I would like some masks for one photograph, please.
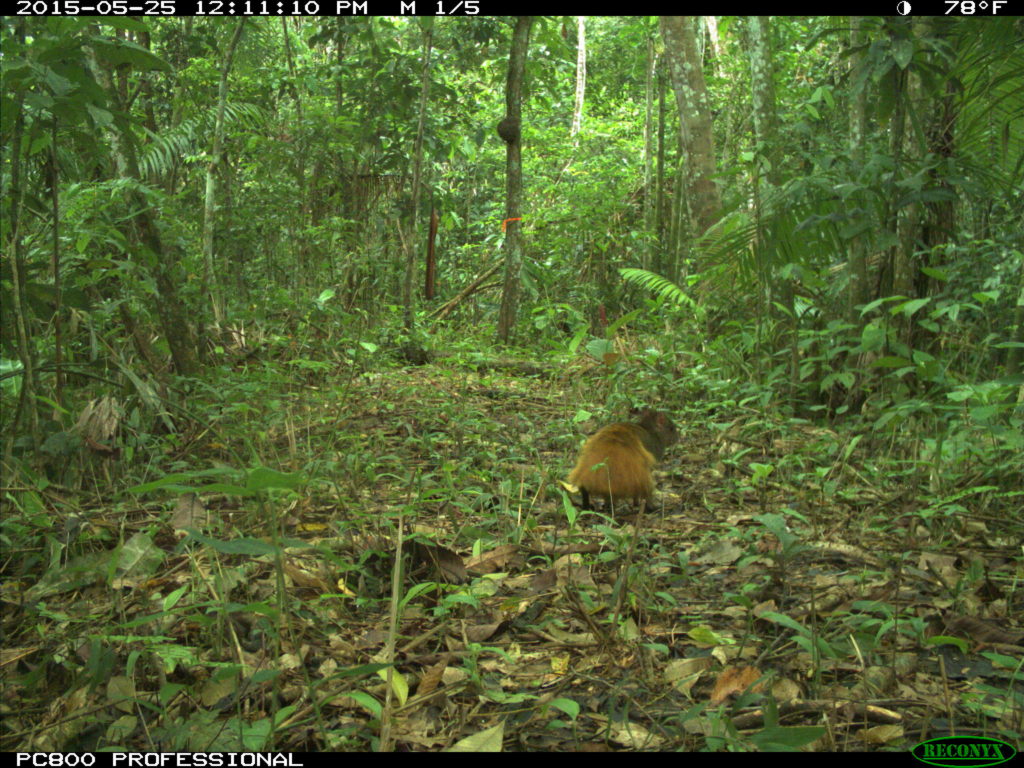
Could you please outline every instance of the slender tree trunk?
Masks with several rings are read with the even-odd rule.
[[[24,131],[24,91],[19,90],[14,111],[15,118],[11,136],[10,181],[9,193],[11,209],[8,224],[10,232],[11,267],[13,284],[11,294],[18,354],[23,370],[19,406],[11,434],[16,433],[18,420],[26,420],[34,448],[38,450],[40,443],[39,419],[36,396],[37,392],[35,346],[31,337],[31,324],[25,299],[26,265],[20,231],[20,214],[23,195],[21,171],[22,152],[21,148]],[[26,34],[26,20],[22,18],[17,20],[16,39],[23,50]],[[4,452],[9,454],[11,443],[7,442]]]
[[[773,186],[778,186],[780,179],[779,169],[781,153],[776,134],[777,121],[773,61],[769,17],[763,16],[751,16],[746,18],[749,43],[748,53],[750,64],[754,130],[759,154],[765,161],[767,168],[766,177]]]
[[[795,304],[795,295],[792,280],[772,269],[778,262],[772,245],[776,240],[771,234],[771,223],[766,225],[763,205],[765,180],[771,188],[780,183],[779,167],[781,158],[776,131],[777,121],[771,34],[768,16],[749,16],[744,20],[746,48],[750,65],[752,114],[754,130],[754,162],[752,183],[756,231],[755,248],[757,268],[762,290],[760,294],[764,304],[760,312],[762,317],[782,316],[782,321],[788,328],[789,356],[789,395],[791,405],[795,408],[800,387],[800,355],[799,351],[800,323]],[[776,298],[787,309],[784,313],[774,310]]]
[[[847,320],[855,324],[860,324],[861,320],[858,307],[866,304],[871,300],[868,275],[866,237],[862,234],[858,234],[850,241],[848,260],[850,274],[847,313]],[[849,114],[849,145],[855,175],[863,168],[867,119],[867,88],[865,83],[852,95]],[[865,43],[864,16],[851,16],[850,21],[851,30],[850,45],[855,52],[851,58],[851,82],[858,82],[856,74],[865,64],[866,57],[865,50],[861,50]]]
[[[172,108],[168,126],[172,129],[176,128],[181,124],[183,110],[187,100],[184,96],[187,87],[184,78],[175,77],[171,99]],[[167,194],[173,194],[177,186],[180,161],[175,159],[169,173],[165,176],[163,188]],[[194,23],[194,17],[185,17],[182,21],[182,29],[179,33],[176,29],[179,19],[169,19],[168,22],[185,40],[191,37]],[[180,56],[172,56],[170,60],[172,65],[176,71],[181,71],[189,64],[188,54],[183,52]]]
[[[917,114],[925,116],[925,152],[947,162],[956,156],[956,127],[960,122],[958,112],[960,100],[957,96],[959,83],[950,77],[940,92],[930,92],[913,105]],[[947,174],[932,166],[928,173],[932,188],[949,193],[944,198],[928,200],[922,204],[923,221],[921,225],[920,240],[926,254],[924,259],[938,259],[937,248],[955,238],[957,215],[956,201],[960,198],[950,186]],[[915,25],[923,36],[949,44],[950,23],[942,17],[927,17]],[[918,297],[931,296],[939,286],[918,268],[916,272]],[[941,69],[940,57],[934,54],[926,54],[929,65]],[[919,91],[924,92],[919,76],[915,76]],[[922,266],[937,267],[936,263],[927,260]]]
[[[713,179],[716,168],[711,117],[701,60],[698,54],[693,17],[667,16],[661,18],[661,28],[665,44],[666,62],[679,107],[680,119],[680,141],[684,156],[685,187],[690,209],[691,227],[694,235],[699,237],[719,219],[721,210],[720,196]]]
[[[645,110],[644,133],[644,173],[643,190],[644,230],[648,239],[643,252],[642,267],[651,270],[655,246],[653,234],[655,230],[654,221],[654,196],[653,183],[655,150],[654,145],[654,83],[657,60],[653,37],[649,34],[647,40],[647,57],[645,71]]]
[[[404,244],[405,254],[405,276],[402,289],[405,313],[404,320],[407,331],[413,331],[415,318],[414,303],[415,266],[417,254],[419,211],[423,147],[423,137],[429,96],[430,76],[430,63],[432,47],[433,17],[426,17],[420,21],[423,25],[423,59],[421,75],[421,99],[413,154],[414,160],[412,187],[412,219],[411,226],[412,236],[407,238]]]
[[[671,272],[677,281],[685,276],[681,259],[684,252],[684,242],[690,235],[686,195],[684,187],[684,171],[682,167],[682,161],[679,161],[672,174],[673,193],[669,213],[666,250],[671,260]]]
[[[895,231],[897,235],[897,244],[891,250],[892,293],[911,296],[913,278],[910,252],[913,226],[909,209],[900,210],[890,207],[890,217],[886,224],[890,231]],[[893,106],[889,124],[890,153],[894,164],[893,179],[899,179],[904,171],[907,94],[907,70],[894,67],[891,72],[893,95]],[[892,44],[898,43],[895,31],[889,31]],[[898,316],[897,321],[902,324],[902,320]]]
[[[63,317],[64,313],[60,253],[59,180],[58,154],[57,156],[58,122],[56,116],[51,122],[51,142],[48,163],[52,225],[52,254],[51,261],[54,289],[54,304],[53,323],[55,340],[54,345],[55,379],[55,402],[63,408],[64,373],[63,368],[64,355],[63,344]],[[57,421],[61,421],[59,411],[55,416]]]
[[[915,202],[892,211],[892,216],[895,222],[896,242],[893,259],[893,294],[915,298],[915,274],[917,270],[916,244],[920,233],[920,205]],[[896,94],[892,118],[891,149],[895,167],[894,179],[900,179],[914,160],[907,150],[913,151],[907,135],[907,115],[911,94],[916,88],[916,84],[910,82],[907,70],[897,70],[895,74]],[[914,319],[899,312],[893,319],[899,330],[899,337],[906,345],[913,346]]]
[[[581,129],[582,116],[585,98],[586,62],[585,17],[577,16],[577,59],[574,109],[570,135],[574,139],[574,143],[578,144],[578,135]]]
[[[1016,305],[1013,315],[1013,322],[1008,334],[1009,340],[1016,343],[1008,349],[1005,369],[1006,377],[1017,377],[1021,371],[1024,343],[1024,268],[1019,273],[1019,284]],[[1024,383],[1018,389],[1016,399],[1017,403],[1024,403]],[[1012,403],[1014,399],[1011,394],[1007,401]]]
[[[668,269],[669,260],[666,256],[666,214],[665,187],[666,183],[665,170],[666,160],[665,135],[666,113],[666,89],[665,78],[659,73],[657,77],[658,99],[658,125],[657,148],[656,189],[655,214],[655,232],[658,257],[658,270],[673,280],[679,279],[674,269]]]
[[[335,117],[339,118],[343,117],[345,105],[344,98],[344,65],[345,51],[348,39],[347,32],[348,28],[343,17],[334,19],[334,58],[335,72],[333,76],[334,84],[334,99]],[[342,158],[336,157],[329,160],[327,166],[336,178],[344,179],[348,171]],[[331,279],[339,281],[346,286],[346,301],[350,301],[352,297],[350,271],[354,266],[347,262],[341,270],[341,277]],[[338,213],[345,218],[350,218],[350,204],[347,199],[341,199]],[[331,258],[332,272],[337,270],[338,258]]]
[[[228,78],[232,65],[233,57],[244,28],[245,16],[237,20],[235,29],[222,63],[218,93],[218,102],[210,160],[207,166],[204,210],[203,243],[204,267],[203,287],[212,307],[215,323],[219,329],[223,326],[225,318],[224,298],[215,264],[214,243],[214,234],[216,214],[216,174],[221,161],[224,127],[224,117],[228,88]]]
[[[710,44],[712,65],[716,75],[721,75],[722,71],[722,59],[723,53],[719,33],[717,21],[717,17],[711,15],[702,17],[706,29],[708,33],[708,39]]]
[[[292,136],[294,147],[291,164],[296,186],[298,200],[303,222],[307,225],[299,231],[297,239],[300,268],[305,279],[314,284],[321,276],[313,270],[315,265],[310,263],[310,250],[309,239],[306,234],[308,226],[315,224],[311,216],[310,196],[305,171],[307,155],[303,98],[298,86],[299,79],[296,71],[288,26],[289,18],[282,16],[281,21],[282,36],[289,75],[289,90],[295,103],[297,124]],[[298,24],[298,20],[292,19],[293,24]]]
[[[195,341],[188,322],[186,309],[177,291],[178,282],[174,276],[177,271],[177,264],[163,244],[149,203],[138,190],[133,187],[127,194],[133,215],[129,222],[135,231],[129,234],[129,240],[140,244],[141,254],[154,277],[158,293],[154,308],[169,347],[175,368],[180,375],[193,375],[198,369],[198,359]],[[111,154],[118,176],[138,182],[140,178],[133,143],[124,139],[118,131],[116,121],[102,127],[111,147]],[[91,46],[84,46],[84,53],[93,77],[119,110],[123,108],[109,73],[99,62]]]
[[[504,250],[506,266],[502,299],[499,315],[497,334],[500,341],[506,344],[510,342],[517,315],[522,246],[520,213],[522,194],[521,143],[521,111],[522,87],[530,29],[534,17],[523,16],[517,18],[510,54],[506,94],[506,114],[498,126],[498,134],[506,144],[506,209]]]

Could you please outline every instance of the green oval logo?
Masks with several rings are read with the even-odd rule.
[[[1015,748],[1007,743],[987,737],[943,737],[922,742],[913,747],[912,754],[919,760],[928,764],[945,768],[977,768],[996,765],[1012,759],[1016,754]]]

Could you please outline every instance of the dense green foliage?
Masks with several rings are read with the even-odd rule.
[[[902,515],[946,542],[961,514],[1020,527],[1024,492],[1024,32],[1018,19],[772,18],[767,51],[740,16],[697,26],[715,147],[718,224],[695,232],[681,176],[687,162],[657,19],[596,17],[586,20],[586,82],[579,134],[571,135],[577,92],[576,20],[538,16],[529,41],[522,121],[525,251],[514,361],[493,347],[502,272],[459,295],[502,258],[506,146],[499,137],[512,24],[508,18],[135,19],[7,18],[0,19],[2,226],[0,369],[1,495],[5,582],[44,585],[20,600],[35,612],[19,618],[19,646],[57,626],[66,654],[20,677],[18,685],[40,699],[98,685],[142,650],[159,660],[160,710],[197,681],[174,676],[186,663],[111,604],[119,636],[84,653],[70,613],[54,614],[43,599],[95,586],[68,561],[121,589],[144,583],[95,553],[137,551],[141,562],[167,532],[138,514],[167,491],[212,495],[245,517],[197,541],[222,556],[272,557],[283,584],[284,499],[297,514],[325,506],[350,510],[339,532],[348,537],[424,508],[457,520],[443,546],[473,552],[527,536],[540,512],[576,515],[569,503],[542,490],[570,463],[575,424],[651,401],[708,435],[701,467],[716,465],[716,491],[756,508],[758,526],[783,542],[774,566],[796,556],[778,512],[820,530],[836,508],[863,508],[869,487],[885,500],[849,524],[879,536]],[[198,569],[211,603],[170,633],[183,648],[207,630],[230,646],[243,608],[226,597],[245,578]],[[390,546],[373,539],[356,562],[325,545],[315,553],[353,583],[362,609],[388,596],[390,575],[374,560]],[[255,724],[234,711],[241,736],[220,746],[272,747],[274,729],[294,713],[277,710]],[[52,734],[35,749],[140,743],[134,723],[104,735]],[[380,737],[373,721],[288,744],[364,748]],[[770,62],[769,122],[753,125],[751,61]],[[199,709],[155,741],[190,750],[213,709]],[[421,298],[431,212],[438,214],[436,299]],[[81,526],[82,510],[115,506],[148,536],[141,544],[117,521]],[[242,600],[277,635],[286,597],[267,594]],[[741,738],[720,713],[705,748],[769,748]],[[163,602],[145,609],[172,616],[182,595],[170,580],[151,588]],[[688,566],[659,544],[651,558],[686,581]],[[458,601],[433,582],[435,617],[457,614]],[[417,264],[410,313],[401,306],[409,249]],[[778,728],[777,743],[795,747],[821,735]],[[475,644],[465,663],[470,679],[487,687],[476,661],[485,648]],[[651,586],[646,606],[675,604],[666,585]],[[634,554],[607,525],[605,554]],[[881,646],[888,623],[858,633]],[[755,551],[757,533],[728,530]],[[744,589],[726,598],[750,610]],[[402,373],[430,359],[429,373]],[[834,637],[837,657],[855,652]],[[5,731],[6,749],[26,743]]]

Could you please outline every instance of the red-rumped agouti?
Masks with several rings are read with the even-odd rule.
[[[652,469],[662,457],[666,448],[677,441],[678,433],[674,423],[663,413],[650,409],[631,411],[636,423],[615,423],[600,429],[585,442],[575,467],[569,476],[569,482],[581,489],[583,509],[591,509],[591,495],[613,502],[632,499],[638,506],[641,500],[650,502],[654,489]]]

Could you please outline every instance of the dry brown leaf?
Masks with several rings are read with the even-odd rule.
[[[318,574],[312,573],[301,567],[298,563],[291,560],[285,560],[283,564],[283,569],[285,573],[292,581],[297,586],[301,588],[313,589],[323,593],[328,593],[332,591],[331,584]]]
[[[186,535],[185,528],[202,528],[202,521],[201,516],[205,514],[206,509],[203,503],[196,493],[188,493],[180,496],[177,501],[170,522],[171,528],[179,538]]]
[[[413,542],[413,551],[418,561],[431,563],[437,571],[440,579],[448,583],[461,584],[468,581],[468,574],[461,558],[451,550],[438,545],[426,544],[422,542]]]
[[[482,642],[493,636],[507,622],[494,622],[496,623],[480,624],[465,628],[465,633],[466,639],[472,642]]]
[[[881,725],[870,728],[864,729],[857,732],[857,737],[866,743],[878,745],[885,744],[902,739],[905,731],[901,725]]]
[[[1024,633],[1007,630],[992,622],[968,615],[943,619],[947,630],[952,635],[970,638],[975,644],[988,643],[1019,644],[1024,637]]]
[[[121,418],[121,409],[117,401],[109,396],[105,396],[97,400],[92,400],[83,409],[74,428],[87,442],[101,444],[111,439],[117,431]],[[100,446],[108,451],[117,450],[104,446]]]
[[[741,693],[761,677],[762,673],[756,667],[748,666],[741,667],[729,667],[723,670],[716,682],[710,700],[711,705],[716,705],[722,702],[731,695]],[[754,690],[758,690],[762,687],[758,685]]]
[[[439,662],[425,670],[416,691],[417,696],[425,696],[433,692],[441,682],[443,674],[449,663],[450,655],[444,654]]]
[[[522,559],[518,546],[511,544],[500,546],[476,558],[472,558],[466,561],[465,568],[475,573],[483,574],[509,570],[512,565],[521,563]]]

